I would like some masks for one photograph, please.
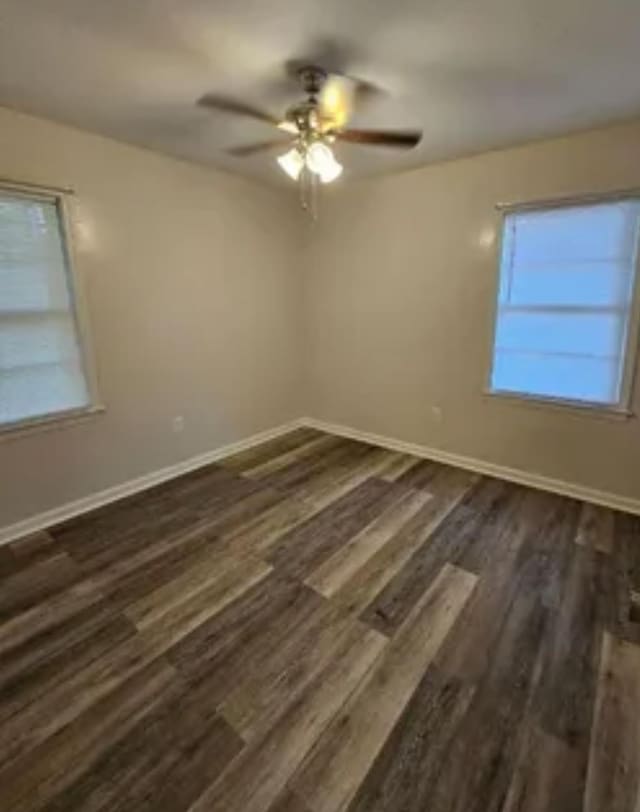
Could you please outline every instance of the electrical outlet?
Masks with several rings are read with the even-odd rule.
[[[172,423],[173,433],[181,433],[184,429],[184,417],[180,415],[173,417]]]
[[[437,405],[432,405],[431,410],[432,416],[434,421],[438,423],[442,422],[442,408]]]

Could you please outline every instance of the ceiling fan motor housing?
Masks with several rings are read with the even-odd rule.
[[[312,96],[316,96],[320,91],[328,75],[324,69],[313,65],[302,66],[298,71],[298,77],[305,92]]]
[[[288,110],[286,114],[286,120],[293,122],[295,125],[299,134],[303,136],[309,136],[318,130],[319,121],[318,120],[318,103],[313,97],[307,101],[295,105]]]

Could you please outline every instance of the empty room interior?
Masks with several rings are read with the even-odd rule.
[[[5,812],[640,812],[640,162],[640,4],[631,0],[396,0],[270,0],[112,0],[5,0],[0,5],[0,811]]]

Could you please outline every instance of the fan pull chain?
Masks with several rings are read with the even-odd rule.
[[[312,172],[305,166],[300,173],[299,182],[299,187],[301,207],[309,214],[312,220],[316,221],[318,217],[319,185],[318,178],[316,174]]]

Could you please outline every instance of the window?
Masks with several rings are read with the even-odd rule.
[[[627,407],[634,359],[634,297],[640,213],[640,199],[627,199],[557,206],[552,208],[512,210],[505,215],[490,390],[494,392],[623,410]]]
[[[64,222],[62,198],[56,195],[0,188],[0,428],[4,429],[30,422],[90,409],[93,399],[81,343]]]

